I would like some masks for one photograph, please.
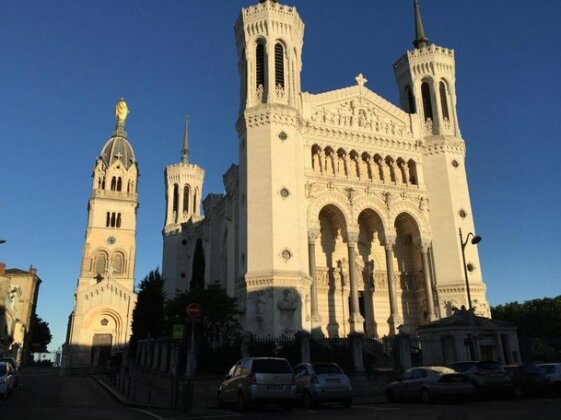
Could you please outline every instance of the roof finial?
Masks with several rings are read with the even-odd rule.
[[[190,118],[189,114],[186,113],[184,117],[185,120],[184,135],[183,143],[181,151],[181,163],[187,164],[189,160],[188,139],[188,123]]]
[[[414,0],[414,4],[415,22],[416,37],[413,43],[416,49],[420,49],[428,46],[428,39],[425,35],[420,12],[419,4],[419,0]]]

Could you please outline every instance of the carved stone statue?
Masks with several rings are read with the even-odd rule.
[[[298,303],[298,297],[295,292],[289,289],[284,289],[282,293],[282,297],[278,301],[277,305],[280,310],[296,310]]]

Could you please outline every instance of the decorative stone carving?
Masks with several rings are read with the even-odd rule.
[[[404,121],[399,121],[395,117],[391,116],[363,96],[358,96],[352,99],[343,101],[339,103],[318,107],[312,115],[310,119],[312,123],[326,124],[343,128],[357,129],[376,133],[384,135],[397,136],[405,136],[409,137],[410,133]],[[357,83],[361,90],[364,86],[366,79],[362,78],[360,83],[357,76]]]
[[[293,290],[289,289],[285,289],[282,291],[282,295],[277,304],[278,309],[282,310],[286,310],[293,311],[297,309],[298,305],[298,295]]]

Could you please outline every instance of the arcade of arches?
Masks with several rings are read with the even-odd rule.
[[[331,204],[323,207],[319,213],[319,229],[309,231],[309,246],[310,273],[313,280],[311,294],[312,329],[316,331],[320,328],[327,337],[341,337],[353,332],[364,332],[367,336],[378,337],[395,333],[400,324],[412,329],[435,318],[428,252],[430,245],[421,236],[419,227],[413,217],[406,213],[398,214],[391,227],[385,226],[380,216],[372,209],[368,208],[360,212],[356,221],[347,221],[343,213],[336,205]]]

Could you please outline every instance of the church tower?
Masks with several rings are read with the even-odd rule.
[[[162,271],[162,275],[165,280],[165,290],[167,298],[173,298],[177,290],[187,290],[188,280],[189,259],[185,256],[188,243],[188,239],[182,235],[182,224],[197,222],[201,220],[200,208],[205,170],[199,166],[189,162],[188,135],[188,124],[189,118],[186,114],[182,149],[180,161],[175,164],[168,165],[165,170],[166,210],[164,227],[162,232],[164,241]]]
[[[453,50],[429,43],[423,27],[418,0],[414,0],[415,32],[414,49],[405,53],[394,65],[395,75],[399,90],[401,104],[404,110],[418,117],[420,136],[424,145],[423,169],[426,186],[430,197],[430,221],[433,235],[432,242],[432,255],[435,273],[436,291],[442,316],[448,315],[452,306],[469,306],[462,257],[461,231],[465,240],[467,233],[475,234],[473,217],[465,167],[465,143],[461,136],[456,109],[457,102],[455,86],[455,62]],[[482,305],[486,308],[485,289],[482,278],[477,248],[470,244],[465,247],[466,265],[469,272],[469,281],[473,306]]]
[[[295,8],[280,4],[273,0],[260,0],[259,4],[243,9],[235,25],[241,93],[240,113],[237,125],[240,157],[239,178],[239,250],[238,271],[241,275],[238,289],[247,296],[246,315],[246,328],[257,334],[267,332],[278,336],[285,330],[299,330],[303,328],[304,299],[309,292],[311,281],[308,273],[306,209],[305,196],[303,138],[301,130],[301,94],[300,79],[304,24]],[[289,302],[292,310],[281,309]]]
[[[133,149],[128,140],[124,122],[129,112],[126,102],[121,98],[115,107],[116,126],[111,138],[106,142],[94,166],[92,190],[88,205],[88,219],[80,273],[75,294],[74,310],[70,316],[63,367],[68,369],[98,367],[104,366],[107,359],[115,349],[128,343],[131,333],[132,314],[136,301],[136,295],[134,291],[134,277],[136,242],[136,219],[138,204],[137,186],[138,168]]]

